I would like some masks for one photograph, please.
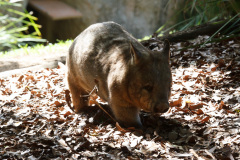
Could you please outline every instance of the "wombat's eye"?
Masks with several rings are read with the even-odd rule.
[[[153,88],[153,86],[149,85],[147,85],[143,87],[143,89],[149,92],[152,92]]]

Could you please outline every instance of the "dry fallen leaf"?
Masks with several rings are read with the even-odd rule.
[[[57,69],[45,69],[34,72],[30,71],[17,76],[14,75],[0,80],[0,159],[94,159],[194,159],[198,158],[209,159],[240,159],[240,138],[239,134],[240,122],[239,118],[240,104],[239,93],[240,95],[240,60],[238,60],[240,47],[239,40],[235,39],[230,41],[217,42],[205,47],[192,49],[190,48],[183,51],[179,51],[183,45],[190,46],[204,40],[209,37],[202,36],[195,40],[191,41],[187,44],[173,43],[171,46],[171,62],[173,78],[172,93],[170,100],[170,108],[168,112],[158,115],[147,113],[141,111],[140,116],[143,123],[143,128],[140,132],[134,128],[123,128],[97,107],[91,107],[87,113],[74,113],[71,107],[71,103],[70,93],[64,81],[65,73],[65,67],[61,67]],[[107,105],[99,97],[95,95],[90,105],[102,104]],[[158,45],[162,45],[158,42],[151,42],[150,45]],[[112,115],[110,110],[109,115]]]
[[[180,107],[182,104],[182,100],[181,96],[178,100],[171,102],[170,103],[170,104],[171,107],[175,106]]]

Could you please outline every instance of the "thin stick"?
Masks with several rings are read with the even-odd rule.
[[[213,155],[213,154],[209,152],[209,151],[205,149],[205,151],[208,155],[212,157],[213,160],[217,160]]]
[[[94,99],[96,98],[91,98],[92,102],[93,100],[96,105],[97,103],[97,106],[105,112],[113,121],[117,122],[103,107]],[[95,78],[95,83],[96,83],[93,89],[89,94],[89,95],[87,96],[92,97],[92,96],[95,92],[96,96],[98,91],[99,91],[98,86],[98,82]]]
[[[197,154],[193,149],[190,149],[190,152],[197,158],[199,159],[197,160],[205,160]]]
[[[96,105],[97,103],[97,106],[105,112],[113,121],[117,122],[104,108],[94,99],[90,99],[93,100]]]

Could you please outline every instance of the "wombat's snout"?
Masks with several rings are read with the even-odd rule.
[[[161,103],[157,105],[153,108],[153,113],[164,113],[168,111],[169,107],[169,103],[167,102],[163,103]]]

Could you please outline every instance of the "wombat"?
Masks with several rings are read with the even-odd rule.
[[[67,67],[68,65],[67,77],[69,88],[72,95],[72,100],[75,112],[79,112],[85,108],[88,104],[87,98],[80,95],[87,95],[93,90],[97,81],[98,89],[98,95],[104,100],[108,102],[115,117],[120,124],[125,127],[135,127],[140,128],[142,125],[139,115],[141,109],[148,112],[159,113],[164,113],[169,109],[169,105],[168,101],[171,93],[171,89],[172,77],[169,62],[169,45],[168,41],[164,41],[164,47],[162,51],[152,51],[146,48],[118,24],[113,22],[105,22],[91,25],[76,38],[70,48],[67,58]]]

